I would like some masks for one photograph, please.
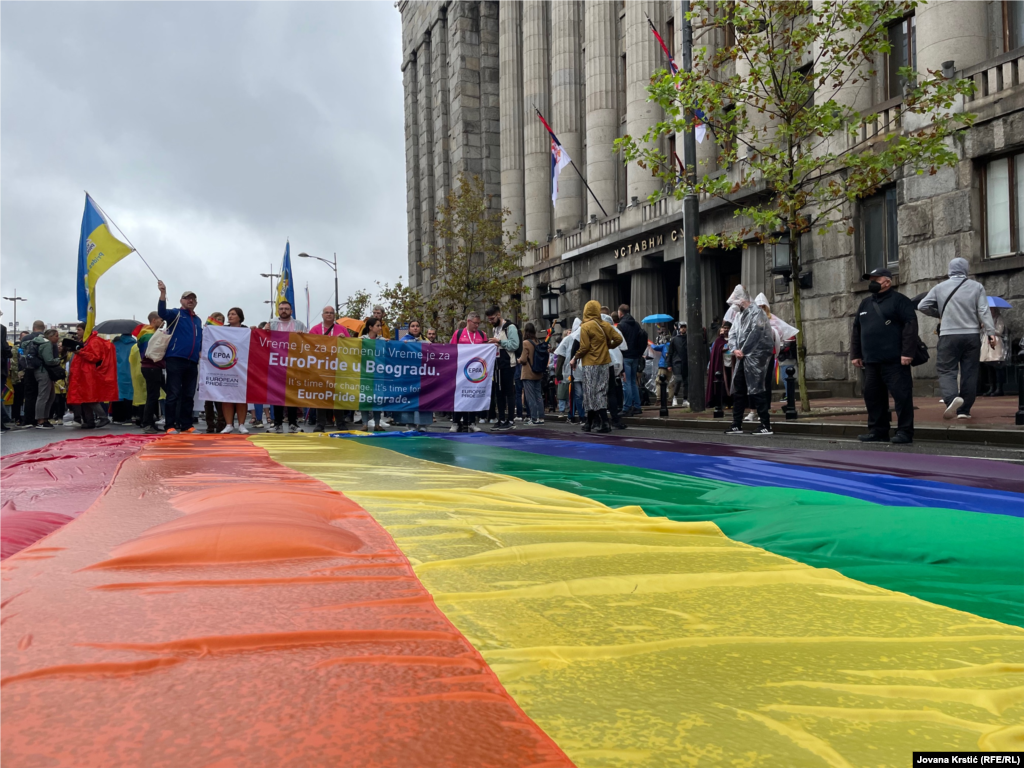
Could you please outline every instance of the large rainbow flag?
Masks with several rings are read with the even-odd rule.
[[[3,517],[60,507],[70,522],[2,562],[2,760],[6,766],[581,766],[907,766],[914,751],[1024,750],[1024,499],[1019,466],[998,462],[888,453],[781,450],[525,430],[514,435],[234,436],[82,439],[3,459]]]

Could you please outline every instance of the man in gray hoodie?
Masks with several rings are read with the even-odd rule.
[[[949,263],[948,272],[949,278],[932,288],[919,304],[918,311],[930,316],[940,318],[940,329],[936,360],[936,366],[942,398],[947,407],[943,419],[969,419],[976,396],[981,347],[979,329],[983,328],[990,345],[994,345],[996,332],[988,305],[986,292],[982,284],[968,278],[968,261],[962,258],[954,258]]]

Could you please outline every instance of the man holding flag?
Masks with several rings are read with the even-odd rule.
[[[278,307],[282,301],[287,301],[290,307],[294,308],[295,304],[294,289],[294,284],[290,259],[290,242],[286,240],[286,247],[283,258],[279,281],[277,287],[277,293],[272,314],[272,317],[276,317]]]
[[[159,295],[158,313],[167,324],[171,337],[165,354],[166,374],[165,426],[167,434],[194,433],[193,418],[194,399],[198,378],[198,363],[202,345],[203,322],[194,312],[197,302],[196,294],[188,289],[181,294],[180,308],[168,310],[166,303],[166,285],[158,280]]]

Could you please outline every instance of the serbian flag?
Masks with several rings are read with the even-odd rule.
[[[551,137],[551,170],[552,204],[556,202],[558,194],[558,177],[561,170],[572,162],[571,158],[561,145],[550,126],[538,109],[537,114],[540,120]]]
[[[648,15],[647,20],[652,32],[657,40],[668,60],[670,70],[673,75],[677,74],[679,70],[669,49]],[[695,138],[698,143],[702,143],[706,135],[707,129],[705,122],[705,114],[698,108],[694,107],[694,122]]]

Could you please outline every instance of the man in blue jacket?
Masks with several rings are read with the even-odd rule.
[[[171,337],[164,359],[166,366],[166,430],[168,434],[194,433],[193,418],[194,399],[198,378],[198,363],[202,345],[202,321],[194,312],[197,302],[195,292],[185,291],[181,296],[179,309],[168,310],[166,304],[166,287],[162,280],[157,282],[159,290],[158,313],[167,324]]]

